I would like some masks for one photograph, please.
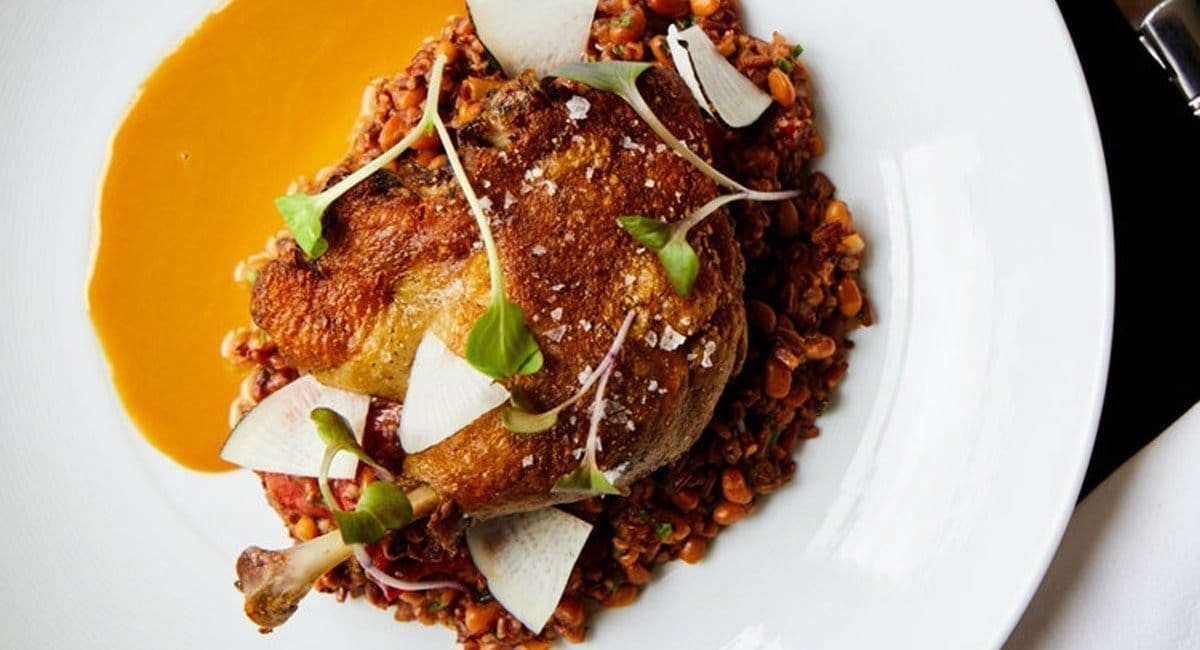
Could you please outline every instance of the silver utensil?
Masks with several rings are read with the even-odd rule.
[[[1142,43],[1164,68],[1184,94],[1194,113],[1200,117],[1200,0],[1115,0],[1118,6],[1138,32]]]

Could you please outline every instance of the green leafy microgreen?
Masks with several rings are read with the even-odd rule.
[[[390,478],[390,473],[372,460],[355,439],[351,428],[342,415],[326,407],[317,407],[309,414],[315,424],[317,432],[326,447],[318,475],[318,485],[321,493],[336,522],[346,544],[362,544],[373,543],[383,537],[387,530],[401,528],[412,520],[412,508],[406,495],[389,480],[377,481],[367,486],[354,511],[349,512],[342,509],[330,486],[328,472],[333,459],[337,453],[344,451],[352,454],[373,467],[382,476]]]
[[[581,399],[591,388],[614,364],[626,338],[636,313],[631,309],[627,314],[605,356],[584,381],[580,389],[569,398],[550,410],[539,413],[533,412],[527,397],[521,389],[515,387],[511,394],[512,406],[504,411],[501,418],[502,424],[509,430],[520,433],[536,433],[553,428],[557,422],[558,414]]]
[[[696,252],[684,238],[677,237],[670,240],[667,245],[656,252],[675,292],[679,295],[685,297],[690,295],[698,276],[700,261]]]
[[[775,60],[774,65],[777,68],[788,74],[792,73],[794,69],[794,65],[790,61],[786,59],[781,58]]]
[[[626,216],[617,220],[620,224],[636,241],[652,250],[660,250],[667,244],[671,237],[671,225],[659,220],[638,216]]]
[[[468,335],[465,358],[477,369],[495,379],[507,379],[513,376],[532,374],[541,369],[543,356],[526,322],[524,311],[520,306],[508,300],[498,251],[487,215],[468,178],[448,129],[435,110],[429,118],[433,129],[438,135],[454,175],[475,219],[488,259],[491,288],[489,305],[483,315],[476,321]],[[439,55],[432,68],[429,85],[429,97],[436,97],[439,92],[446,60],[445,55]]]
[[[405,493],[393,483],[386,481],[375,481],[366,487],[356,506],[356,511],[369,513],[374,517],[387,529],[397,529],[408,525],[412,520],[413,516],[412,505]]]
[[[476,369],[495,379],[506,379],[515,375],[526,375],[536,373],[543,365],[543,356],[527,325],[525,315],[521,307],[501,296],[493,301],[472,327],[466,342],[466,358]]]
[[[348,544],[370,544],[380,540],[386,535],[386,530],[378,519],[365,512],[333,510],[332,513],[340,531],[344,542]]]
[[[323,227],[322,221],[324,213],[336,199],[395,159],[410,147],[422,134],[430,132],[434,119],[437,115],[438,96],[437,89],[431,82],[422,119],[407,135],[387,151],[323,191],[315,195],[297,194],[277,197],[274,202],[289,230],[304,253],[314,260],[320,257],[328,250],[328,243],[322,235]]]
[[[804,47],[800,44],[796,44],[791,50],[789,56],[793,59],[798,58],[804,51]]]
[[[656,536],[660,541],[665,539],[671,535],[674,531],[673,525],[667,522],[660,522],[656,524],[654,528]]]
[[[327,449],[332,449],[334,453],[341,451],[345,451],[354,455],[364,462],[371,464],[374,463],[358,443],[354,436],[352,429],[343,416],[333,410],[326,407],[317,407],[310,412],[310,417],[315,424],[318,435],[326,445]]]

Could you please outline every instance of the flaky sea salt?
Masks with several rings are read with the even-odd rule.
[[[527,468],[532,467],[534,463],[534,458],[532,454],[529,454],[522,459],[522,467]]]
[[[510,191],[506,191],[504,199],[504,206],[503,206],[505,210],[509,209],[512,205],[516,203],[517,199]]]
[[[656,391],[658,387],[658,383],[657,380],[650,380],[647,386],[647,390],[650,392]]]
[[[581,385],[585,384],[592,373],[592,369],[590,365],[588,365],[580,372],[577,378],[580,384]]]
[[[645,146],[632,140],[632,138],[627,135],[623,137],[622,144],[623,149],[639,151],[645,154],[646,150]]]
[[[703,350],[703,353],[700,364],[704,368],[709,368],[713,366],[712,355],[716,350],[716,343],[710,340],[705,342]]]
[[[556,343],[561,342],[568,328],[566,325],[560,325],[545,332],[545,336],[551,341]]]
[[[657,333],[653,331],[648,331],[645,336],[644,340],[648,346],[652,348],[657,347],[659,339]]]
[[[669,324],[664,326],[662,336],[659,342],[659,347],[666,351],[673,351],[680,347],[686,340],[686,336],[678,332]]]
[[[591,181],[595,173],[595,167],[590,166],[585,169],[585,176],[586,180]]]
[[[579,323],[580,327],[582,328],[584,332],[590,332],[592,328],[591,322],[586,320],[580,320]]]
[[[590,102],[584,97],[576,95],[567,101],[565,105],[568,110],[568,118],[573,121],[578,121],[586,118],[590,108]]]
[[[556,321],[561,319],[563,312],[563,307],[557,307],[550,312],[550,317]]]
[[[546,247],[540,244],[537,244],[532,247],[531,251],[532,255],[537,256],[541,256],[546,255],[547,251]]]

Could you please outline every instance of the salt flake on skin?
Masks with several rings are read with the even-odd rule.
[[[576,449],[571,452],[573,457],[577,460],[582,459],[585,449],[581,447]]]
[[[529,169],[525,172],[524,179],[527,181],[532,181],[542,177],[544,174],[544,170],[540,167],[536,167]]]
[[[543,188],[548,195],[552,196],[556,195],[558,189],[558,185],[554,182],[549,180],[545,180],[542,184]]]
[[[645,336],[644,339],[647,345],[652,348],[657,347],[659,341],[657,333],[653,331],[648,331]]]
[[[578,121],[586,118],[590,108],[590,102],[584,97],[576,95],[566,102],[566,107],[568,110],[568,118],[572,121]]]
[[[509,209],[512,205],[516,203],[517,199],[510,191],[505,191],[504,206],[505,210]]]
[[[703,355],[700,364],[702,368],[710,368],[713,366],[712,355],[716,349],[716,343],[710,340],[705,342],[703,350]]]
[[[686,337],[677,331],[668,323],[664,328],[659,344],[660,348],[666,351],[673,351],[680,347],[686,341]]]
[[[565,284],[556,284],[551,287],[551,290],[555,292],[559,292],[563,290],[566,286]]]
[[[522,459],[522,467],[527,468],[532,467],[534,463],[534,458],[532,454],[529,454]]]
[[[591,181],[595,173],[595,168],[589,165],[585,171],[585,176],[586,180]]]
[[[580,385],[586,384],[587,380],[590,376],[592,372],[592,369],[590,365],[588,365],[579,373],[578,378]]]
[[[653,179],[646,179],[645,183],[644,184],[646,188],[653,188],[657,185]]]
[[[579,323],[580,327],[582,328],[584,332],[590,332],[592,328],[592,324],[586,320],[580,320]]]
[[[557,307],[550,312],[550,316],[556,321],[560,320],[563,313],[563,307]]]
[[[532,246],[531,252],[533,256],[541,256],[546,255],[547,251],[546,247],[540,244]]]
[[[624,149],[638,151],[642,153],[646,153],[646,149],[644,145],[633,141],[632,138],[627,135],[623,137],[622,146]]]
[[[547,331],[545,335],[549,340],[556,343],[561,342],[568,328],[566,325],[559,325],[559,326]]]
[[[658,387],[658,382],[655,380],[650,380],[647,386],[647,390],[650,392],[656,391]]]
[[[485,213],[489,213],[492,212],[493,206],[492,200],[488,197],[484,196],[485,197],[480,197],[479,202],[480,206]]]

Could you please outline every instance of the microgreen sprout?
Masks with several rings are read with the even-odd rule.
[[[320,491],[341,531],[344,542],[348,544],[374,543],[383,537],[387,531],[402,528],[412,521],[412,506],[407,496],[390,480],[376,481],[365,487],[354,511],[346,511],[341,508],[329,485],[328,470],[334,456],[343,450],[353,454],[390,479],[390,473],[372,460],[354,439],[351,429],[342,416],[328,408],[318,407],[312,411],[311,415],[320,436],[327,446],[320,469],[318,479]]]
[[[557,69],[551,76],[573,80],[595,89],[614,93],[627,102],[665,144],[721,186],[742,193],[749,194],[748,198],[761,201],[781,200],[795,197],[798,193],[793,191],[767,192],[750,189],[716,169],[671,133],[655,114],[637,88],[636,81],[653,64],[619,61],[570,63]]]
[[[630,309],[604,358],[588,376],[579,390],[569,398],[548,411],[533,414],[526,405],[522,404],[523,394],[518,391],[513,391],[513,404],[502,413],[502,423],[509,430],[521,433],[534,433],[551,429],[557,422],[558,414],[581,399],[592,387],[615,363],[635,316],[635,312]]]
[[[686,240],[687,233],[705,218],[728,203],[739,200],[778,201],[791,199],[799,195],[798,191],[762,191],[750,189],[719,171],[672,134],[654,113],[637,88],[637,79],[652,65],[647,63],[605,61],[569,64],[558,69],[553,76],[572,80],[596,89],[616,94],[626,101],[656,134],[674,151],[719,185],[734,192],[711,200],[682,221],[672,224],[641,216],[622,217],[619,222],[639,243],[656,252],[676,293],[684,297],[691,293],[698,275],[700,261],[698,255]]]
[[[495,379],[507,379],[515,375],[526,375],[536,373],[543,365],[543,355],[527,325],[524,312],[520,306],[508,300],[497,246],[493,236],[488,218],[468,178],[447,128],[435,110],[429,118],[431,126],[439,136],[449,163],[478,226],[488,260],[491,288],[489,306],[472,327],[466,343],[465,357],[476,369]],[[443,54],[435,60],[429,84],[431,97],[435,97],[440,86],[446,59]]]
[[[322,219],[325,212],[336,199],[395,159],[415,143],[419,137],[432,132],[434,120],[437,116],[438,102],[437,88],[431,84],[421,121],[399,142],[382,154],[320,193],[313,195],[303,193],[276,197],[275,205],[300,248],[312,259],[320,258],[327,250],[329,244],[322,235]]]
[[[599,468],[596,459],[596,454],[600,446],[599,433],[599,426],[605,415],[606,403],[604,396],[608,380],[615,366],[610,364],[601,373],[591,408],[589,429],[582,461],[579,468],[560,478],[552,488],[552,492],[586,495],[619,495],[624,493],[615,487]]]
[[[732,202],[749,198],[747,192],[719,196],[710,201],[683,220],[672,224],[640,216],[623,217],[617,221],[636,241],[656,252],[672,286],[678,295],[686,297],[692,292],[699,270],[699,257],[686,238],[691,229],[717,210]]]

